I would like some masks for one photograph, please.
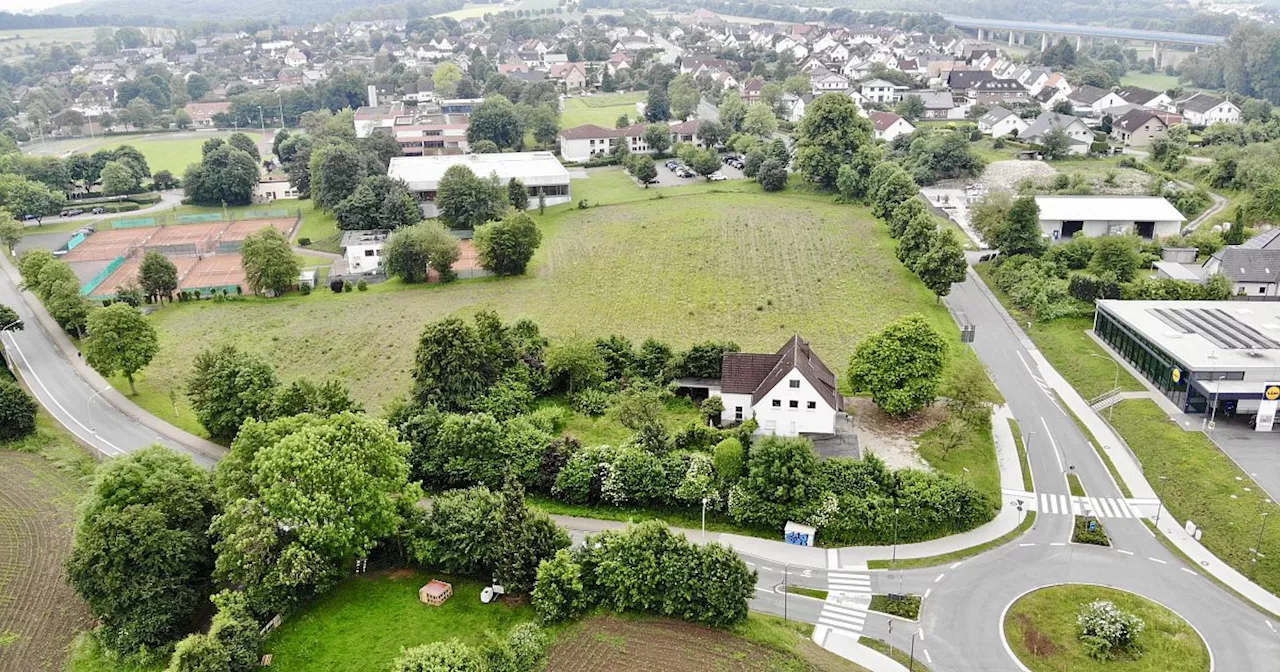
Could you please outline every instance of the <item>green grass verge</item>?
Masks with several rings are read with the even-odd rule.
[[[1018,537],[1034,524],[1036,517],[1036,511],[1027,511],[1021,524],[1014,530],[992,541],[959,551],[941,555],[922,558],[898,560],[892,569],[916,569],[952,563],[981,554],[1007,543]],[[890,560],[872,560],[868,562],[868,569],[890,569]]]
[[[1077,543],[1102,546],[1110,546],[1109,538],[1102,521],[1083,516],[1075,516],[1071,541]],[[1095,523],[1094,529],[1089,531],[1089,522]]]
[[[341,253],[341,239],[342,233],[338,228],[336,217],[332,213],[316,207],[314,200],[308,199],[296,202],[302,212],[303,220],[294,237],[295,242],[302,239],[309,239],[310,243],[306,247],[312,250],[337,254]]]
[[[828,598],[828,591],[824,590],[805,587],[792,585],[786,586],[786,592],[793,594],[805,596],[824,601]]]
[[[1121,86],[1134,86],[1158,92],[1162,92],[1179,86],[1179,77],[1155,72],[1149,73],[1143,73],[1139,71],[1129,71],[1120,78]]]
[[[1120,476],[1113,462],[1102,448],[1100,443],[1084,423],[1064,401],[1055,393],[1059,405],[1071,418],[1081,432],[1086,438],[1099,456],[1124,496],[1129,499],[1133,496],[1130,489]]]
[[[920,436],[917,446],[920,457],[934,468],[972,481],[979,490],[987,494],[997,508],[1001,499],[1001,485],[991,423],[987,417],[978,422],[960,424],[964,431],[963,440],[959,446],[945,451],[939,441],[940,435],[947,430],[941,425]]]
[[[887,614],[914,621],[918,619],[922,601],[920,595],[906,595],[905,599],[897,600],[892,599],[886,594],[874,594],[869,605],[869,610]]]
[[[1280,528],[1273,520],[1267,525],[1259,547],[1259,533],[1263,531],[1264,511],[1272,518],[1280,517],[1280,505],[1265,502],[1266,495],[1254,481],[1202,433],[1185,431],[1169,420],[1160,407],[1150,400],[1126,400],[1116,405],[1113,425],[1137,456],[1150,483],[1164,504],[1164,513],[1184,524],[1189,519],[1203,530],[1202,544],[1216,556],[1273,594],[1280,592]],[[1266,558],[1256,564],[1250,548],[1260,550]]]
[[[400,570],[360,576],[348,579],[285,620],[281,627],[270,636],[263,651],[273,654],[272,671],[327,670],[335,672],[386,669],[402,648],[453,638],[474,645],[486,643],[488,630],[504,635],[512,625],[535,619],[535,613],[529,605],[482,604],[479,598],[483,585],[474,580],[415,570]],[[429,607],[418,600],[418,589],[432,579],[440,579],[452,583],[454,595],[440,607]]]
[[[1070,493],[1073,496],[1082,497],[1086,496],[1086,492],[1079,478],[1077,473],[1067,473],[1067,481]]]
[[[650,520],[661,520],[672,526],[695,531],[701,530],[701,509],[695,510],[661,507],[620,507],[605,505],[598,506],[570,504],[536,493],[527,493],[526,498],[530,505],[551,515],[569,516],[628,523],[638,523]],[[780,531],[744,526],[736,523],[725,514],[708,510],[706,520],[706,529],[710,532],[722,532],[777,540],[781,540]]]
[[[1019,460],[1024,488],[1028,492],[1034,492],[1034,485],[1032,473],[1029,463],[1029,459],[1026,450],[1019,425],[1015,419],[1009,417],[1008,422],[1014,438]]]
[[[539,399],[536,409],[552,407],[562,409],[567,419],[557,434],[568,435],[578,439],[585,445],[618,445],[629,439],[635,432],[622,425],[610,414],[592,417],[575,411],[563,396]],[[667,399],[659,419],[669,432],[673,432],[701,418],[698,408],[686,397],[672,397]]]
[[[561,128],[567,129],[586,124],[592,124],[610,129],[614,128],[617,118],[625,113],[633,122],[637,116],[635,103],[646,100],[647,92],[627,92],[620,93],[573,97],[565,100],[561,117]]]
[[[1187,555],[1176,545],[1156,528],[1155,522],[1143,517],[1142,521],[1157,540],[1170,552],[1177,557],[1190,568],[1200,570],[1201,566]],[[1234,596],[1247,606],[1268,617],[1280,617],[1280,614],[1274,613],[1249,600],[1233,588],[1212,574],[1204,571],[1197,571],[1201,576],[1214,583],[1220,588]]]
[[[1207,672],[1210,668],[1209,652],[1204,642],[1191,626],[1177,614],[1149,600],[1127,592],[1099,586],[1072,584],[1039,589],[1018,599],[1008,610],[1003,624],[1005,637],[1018,660],[1032,672],[1096,672],[1120,670],[1131,672]],[[1120,653],[1113,661],[1098,661],[1088,656],[1077,636],[1076,618],[1081,607],[1095,600],[1109,600],[1121,609],[1139,616],[1146,625],[1137,638],[1143,652],[1137,659]],[[1048,642],[1039,656],[1032,652],[1032,642],[1038,637]]]
[[[859,637],[859,643],[887,656],[893,660],[905,666],[909,666],[913,670],[920,670],[923,672],[929,672],[929,668],[921,661],[917,659],[913,660],[911,655],[881,640],[868,637]]]

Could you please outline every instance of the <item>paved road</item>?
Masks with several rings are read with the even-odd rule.
[[[43,222],[28,221],[23,224],[27,227],[36,228],[68,221],[81,222],[90,222],[104,219],[134,216],[143,216],[156,211],[171,209],[181,204],[183,193],[177,189],[160,192],[160,202],[132,211],[121,213],[109,213],[97,214],[87,213],[71,217],[45,217]],[[74,201],[69,201],[66,207],[78,207]],[[85,210],[89,210],[94,206],[85,206]]]
[[[13,308],[24,321],[25,328],[21,331],[9,330],[0,335],[3,340],[5,354],[45,409],[83,443],[93,448],[102,456],[113,457],[158,443],[192,454],[197,463],[211,467],[215,461],[202,452],[162,435],[119,410],[102,398],[104,394],[116,394],[108,385],[96,388],[77,372],[76,365],[68,361],[45,324],[36,317],[6,270],[0,266],[0,303]]]

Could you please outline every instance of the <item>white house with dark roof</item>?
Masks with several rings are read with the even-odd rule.
[[[1275,299],[1280,297],[1280,228],[1273,228],[1239,245],[1228,246],[1206,259],[1199,274],[1202,278],[1207,278],[1215,273],[1222,273],[1232,282],[1234,295],[1242,297]]]
[[[1241,120],[1241,112],[1238,106],[1231,102],[1208,94],[1198,92],[1188,97],[1181,99],[1176,102],[1177,109],[1189,124],[1200,126],[1207,126],[1213,123],[1239,124]]]
[[[718,393],[724,404],[722,423],[730,424],[754,418],[759,424],[759,433],[787,436],[835,433],[835,422],[844,405],[836,386],[836,376],[812,351],[808,342],[794,335],[780,350],[772,354],[742,353],[727,353],[723,356],[721,385]],[[717,394],[713,387],[711,395]]]
[[[1030,124],[1014,112],[1002,107],[994,107],[978,119],[978,128],[980,132],[988,134],[995,138],[1003,137],[1012,134],[1019,135],[1025,131]]]
[[[874,138],[890,142],[900,136],[909,134],[915,131],[915,127],[903,117],[895,113],[889,112],[871,111],[869,117],[873,126]]]

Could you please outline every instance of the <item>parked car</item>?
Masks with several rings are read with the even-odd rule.
[[[80,208],[74,208],[65,210],[60,213],[60,216],[64,217],[68,217],[80,215],[84,213],[84,209]]]
[[[665,165],[670,171],[675,172],[679,168],[681,164],[677,161],[673,160],[669,160]]]
[[[735,157],[724,163],[730,166],[736,168],[740,170],[744,169],[745,163],[741,160]]]
[[[717,171],[708,176],[708,181],[724,181],[728,179],[725,175]]]
[[[97,214],[105,214],[107,211],[105,207],[98,206],[91,209],[91,213],[96,215]]]
[[[25,221],[33,221],[37,220],[37,216],[30,214],[26,214],[21,218]]]
[[[685,167],[681,166],[679,170],[675,171],[677,176],[683,178],[692,178],[697,174]]]

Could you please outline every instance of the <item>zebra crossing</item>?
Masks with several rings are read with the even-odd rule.
[[[1147,517],[1139,507],[1145,507],[1150,500],[1133,500],[1122,498],[1075,496],[1046,493],[1034,493],[1008,490],[1004,492],[1006,499],[1015,499],[1021,501],[1027,509],[1036,511],[1041,515],[1054,515],[1091,516],[1099,518],[1140,518]]]
[[[872,593],[870,573],[835,569],[828,571],[828,597],[818,618],[818,624],[852,637],[856,638],[863,632]]]

